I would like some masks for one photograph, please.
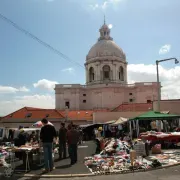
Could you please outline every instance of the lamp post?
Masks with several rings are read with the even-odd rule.
[[[80,112],[78,110],[77,115],[77,119],[79,122],[79,116]]]
[[[65,122],[69,121],[68,120],[68,115],[69,109],[67,105],[65,108]]]
[[[160,101],[161,97],[160,99],[161,95],[161,88],[159,84],[160,84],[159,77],[159,66],[158,68],[159,63],[166,61],[174,60],[176,65],[177,64],[180,62],[175,58],[167,58],[169,59],[156,60],[156,64],[157,74],[157,78],[158,92],[158,113],[160,110]]]

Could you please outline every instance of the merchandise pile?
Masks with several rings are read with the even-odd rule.
[[[8,167],[8,165],[5,160],[5,159],[8,154],[5,150],[1,149],[0,150],[0,166],[7,167]]]
[[[130,155],[130,146],[127,142],[121,141],[118,139],[110,139],[105,143],[105,147],[101,152],[100,154],[95,155],[92,157],[86,157],[85,160],[85,164],[93,174],[97,174],[114,173],[121,173],[130,171],[134,170],[145,169],[150,168],[151,162],[147,161],[147,160],[140,157],[134,161],[133,167],[131,164]]]
[[[172,165],[179,164],[180,162],[180,150],[164,150],[163,153],[149,156],[150,161],[151,160],[155,159],[153,160],[158,160],[162,165],[163,166]]]

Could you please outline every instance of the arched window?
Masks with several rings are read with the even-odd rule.
[[[108,65],[104,65],[106,66],[103,66],[103,79],[105,80],[110,79],[110,67]]]
[[[120,65],[119,72],[119,80],[124,81],[124,68],[121,66]]]
[[[94,68],[92,67],[90,67],[89,72],[89,82],[95,81],[94,80],[94,75],[95,77],[94,72]]]

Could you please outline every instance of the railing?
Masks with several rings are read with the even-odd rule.
[[[77,84],[56,84],[55,89],[58,88],[85,88],[96,85],[104,85],[108,86],[109,84],[112,85],[116,85],[124,87],[131,87],[146,86],[154,86],[152,85],[156,86],[157,84],[157,82],[143,82],[131,84],[124,84],[120,82],[116,81],[95,81],[93,82],[89,82],[85,85]]]

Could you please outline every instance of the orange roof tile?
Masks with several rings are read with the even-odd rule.
[[[93,112],[95,112],[91,110],[87,110],[85,111],[86,110],[73,111],[69,110],[68,113],[68,119],[73,120],[93,120]],[[66,116],[66,112],[64,111],[60,111],[60,110],[58,111],[64,115],[62,116]]]
[[[64,118],[64,116],[58,111],[54,109],[44,109],[28,107],[24,107],[24,108],[18,110],[2,118],[2,120],[5,119],[9,118],[20,119],[26,118],[31,119],[36,119],[48,117],[49,118],[56,118],[54,119],[59,118]]]
[[[151,103],[134,103],[130,104],[122,104],[117,107],[111,111],[115,112],[120,112],[135,111],[147,111],[153,108],[153,104]]]

